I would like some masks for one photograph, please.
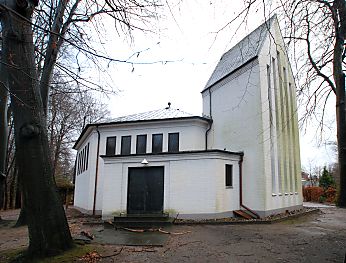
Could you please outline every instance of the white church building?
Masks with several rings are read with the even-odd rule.
[[[252,215],[261,217],[290,210],[300,209],[302,205],[302,199],[300,175],[300,156],[295,84],[276,16],[274,16],[251,33],[222,56],[202,92],[203,102],[203,115],[194,116],[169,106],[158,110],[116,118],[110,122],[88,124],[73,147],[78,151],[76,164],[74,206],[91,213],[102,214],[102,219],[108,219],[118,215],[143,214],[159,214],[168,213],[179,218],[216,218],[233,216],[238,210],[251,211]]]

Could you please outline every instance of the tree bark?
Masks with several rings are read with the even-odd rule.
[[[11,99],[13,114],[16,149],[16,158],[23,190],[22,192],[25,206],[29,233],[29,242],[28,255],[33,256],[45,256],[55,254],[72,247],[73,243],[62,204],[52,174],[52,169],[46,127],[46,119],[38,83],[34,57],[33,35],[31,25],[32,8],[29,1],[29,6],[17,6],[24,1],[5,1],[6,5],[1,5],[4,61],[7,66],[8,77],[11,94]]]
[[[338,198],[337,205],[341,207],[346,207],[346,126],[345,109],[346,111],[345,104],[345,75],[341,74],[338,80],[339,84],[337,87],[336,105],[337,127],[338,151],[338,159],[339,169],[338,169],[340,180],[340,186]]]
[[[337,129],[338,151],[339,176],[340,178],[340,187],[337,204],[341,207],[346,207],[346,120],[345,109],[346,111],[345,102],[345,75],[343,72],[343,56],[345,48],[346,30],[346,5],[345,0],[335,0],[333,7],[333,16],[335,31],[335,40],[333,58],[333,75],[335,83],[336,89],[336,113]]]
[[[8,98],[7,81],[6,74],[4,66],[0,64],[0,209],[4,207],[5,187],[6,162],[7,150],[8,127],[7,118],[7,110]],[[1,60],[1,54],[0,57]]]

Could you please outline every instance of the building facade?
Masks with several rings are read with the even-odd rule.
[[[302,206],[300,171],[299,140],[294,80],[276,17],[272,17],[223,55],[202,92],[203,102],[203,116],[194,116],[169,107],[159,110],[117,118],[113,122],[88,124],[74,146],[77,151],[75,190],[75,206],[90,212],[101,214],[106,219],[121,214],[169,213],[184,218],[212,218],[233,216],[233,211],[242,209],[249,210],[260,216],[264,216],[288,210],[296,209]]]

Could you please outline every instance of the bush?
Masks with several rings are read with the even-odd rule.
[[[325,191],[326,201],[330,203],[335,203],[336,201],[336,194],[337,192],[335,188],[334,187],[330,187]]]
[[[325,190],[332,186],[335,186],[335,182],[334,179],[329,171],[328,171],[325,166],[323,169],[322,175],[319,180],[319,185]]]
[[[303,197],[305,202],[318,202],[322,203],[324,202],[335,203],[336,201],[337,190],[333,187],[329,187],[329,188],[325,190],[321,187],[304,187],[303,190]]]
[[[326,197],[323,195],[319,197],[319,203],[324,203],[326,201]]]
[[[314,187],[307,187],[303,188],[303,195],[304,201],[310,202],[308,201],[314,202],[318,202],[320,201],[320,197],[324,195],[324,192],[323,188],[319,187],[318,187],[312,186]]]

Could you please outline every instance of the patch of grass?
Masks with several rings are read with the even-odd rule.
[[[36,259],[26,259],[25,254],[26,250],[20,249],[10,250],[3,252],[0,256],[0,262],[7,263],[44,263],[68,263],[76,261],[79,258],[96,249],[93,245],[80,245],[76,244],[75,247],[61,254],[51,257]]]

